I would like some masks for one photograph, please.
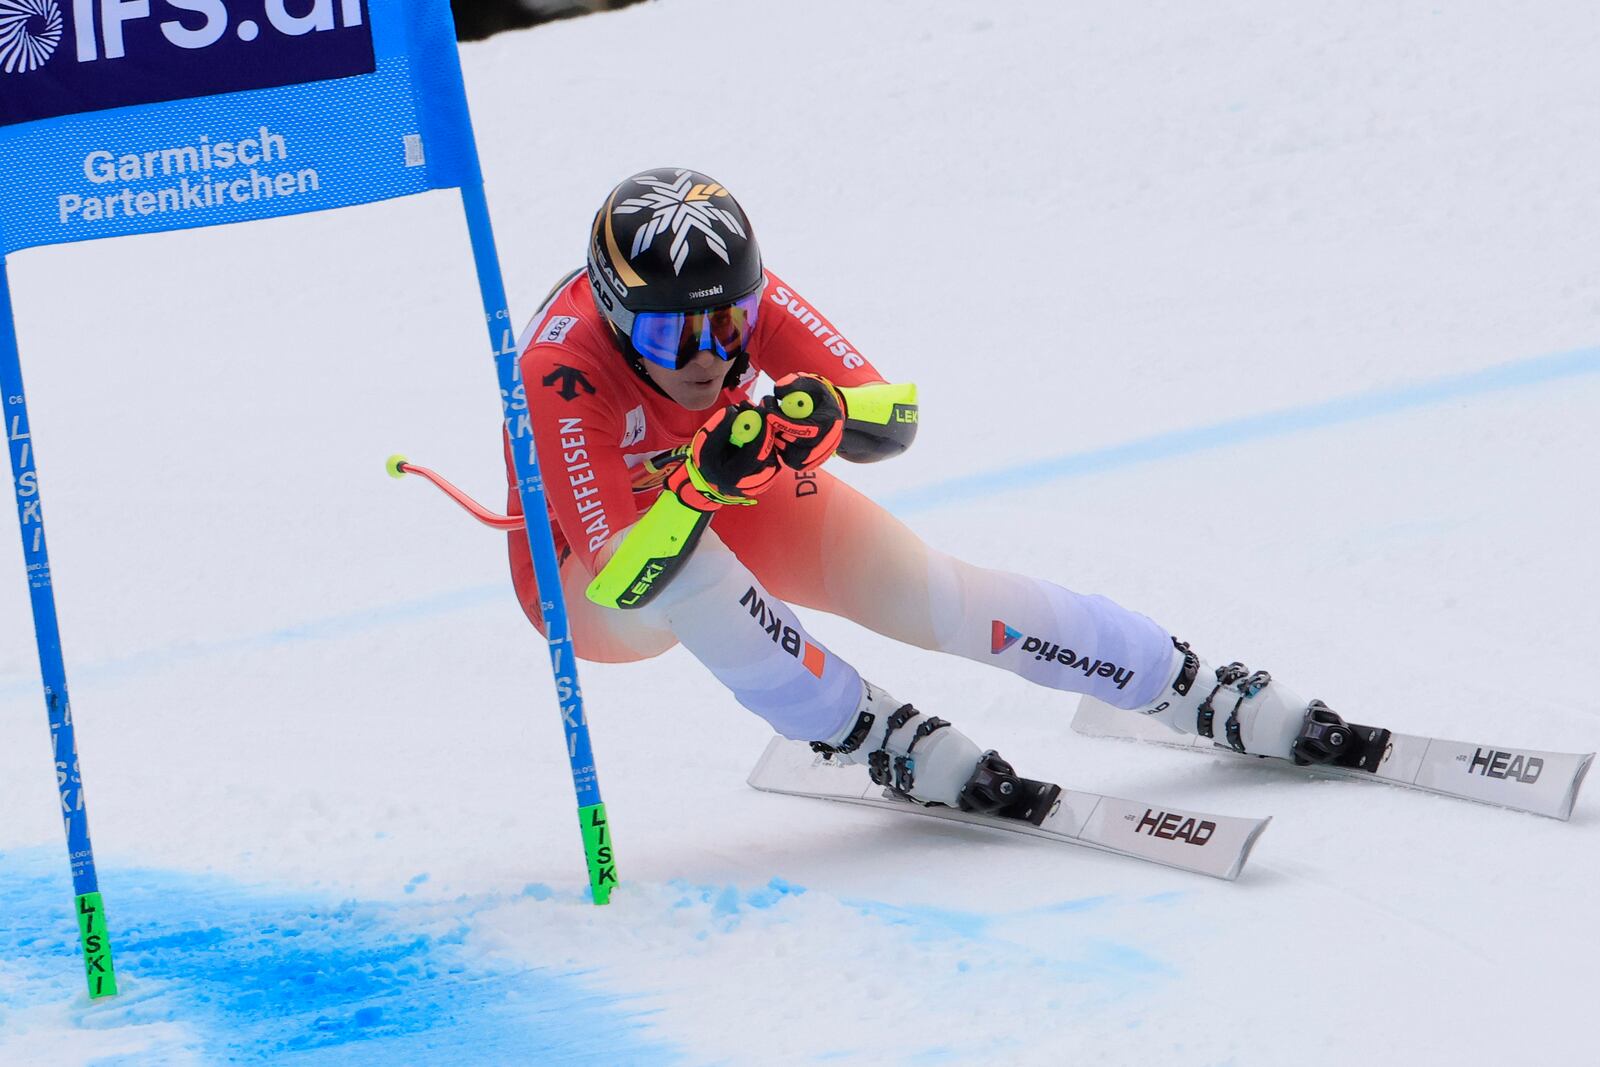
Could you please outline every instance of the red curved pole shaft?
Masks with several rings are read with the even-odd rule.
[[[454,500],[480,522],[495,529],[506,530],[524,529],[526,524],[524,517],[502,515],[488,509],[431,469],[404,461],[397,466],[402,472],[421,475]]]

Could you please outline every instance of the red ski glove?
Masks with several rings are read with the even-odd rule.
[[[688,455],[680,466],[668,476],[666,486],[685,504],[701,512],[712,512],[725,505],[754,505],[754,497],[769,487],[778,474],[780,463],[771,418],[762,409],[744,402],[715,412],[690,440]]]
[[[808,472],[820,467],[839,447],[845,428],[845,404],[840,392],[823,377],[809,373],[789,374],[776,383],[773,394],[762,401],[762,408],[766,413],[777,443],[779,455],[785,465],[797,471]]]

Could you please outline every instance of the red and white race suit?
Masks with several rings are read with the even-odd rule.
[[[642,380],[619,353],[581,271],[551,297],[521,335],[519,368],[550,509],[576,654],[601,663],[648,659],[681,642],[747,706],[788,737],[816,740],[836,737],[853,722],[862,691],[859,675],[802,626],[791,603],[839,615],[900,641],[1000,666],[1049,687],[1092,694],[1123,708],[1148,703],[1168,679],[1173,649],[1169,635],[1154,622],[1098,596],[1082,596],[1050,582],[973,566],[930,548],[897,518],[824,470],[801,476],[785,468],[756,504],[718,511],[690,559],[648,607],[623,612],[588,601],[584,590],[617,541],[658,495],[665,472],[649,461],[687,442],[711,412],[686,410]],[[758,371],[776,379],[795,372],[816,373],[843,387],[885,380],[857,349],[785,281],[769,271],[760,314],[748,348],[751,368],[735,387],[723,389],[720,405],[748,399]],[[511,568],[519,599],[534,625],[543,628],[527,544],[521,530],[509,535]],[[508,510],[521,513],[508,451]]]

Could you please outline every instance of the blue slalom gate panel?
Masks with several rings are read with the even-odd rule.
[[[0,157],[12,180],[0,187],[0,253],[35,246],[231,222],[340,207],[481,181],[447,3],[394,0],[186,0],[182,8],[165,0],[110,4],[80,0],[13,0],[47,14],[0,25]]]
[[[546,514],[542,483],[521,403],[510,319],[485,200],[448,0],[4,0],[0,26],[0,257],[30,247],[243,221],[336,208],[444,188],[461,188],[524,512]],[[37,470],[5,270],[0,258],[0,408],[8,445],[83,944],[92,997],[115,992],[56,616]],[[550,530],[530,522],[527,532],[550,634],[552,666],[581,813],[593,821],[601,803]]]

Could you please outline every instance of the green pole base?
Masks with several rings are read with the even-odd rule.
[[[76,908],[90,999],[117,995],[118,990],[100,892],[93,892],[76,896]]]
[[[583,836],[593,901],[597,906],[608,903],[611,891],[617,884],[616,870],[604,803],[578,808]]]

